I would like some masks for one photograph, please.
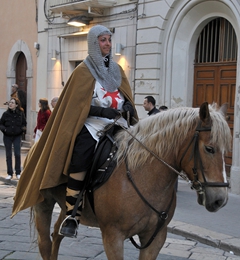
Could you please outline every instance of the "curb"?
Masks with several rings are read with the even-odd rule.
[[[203,244],[229,252],[231,254],[235,255],[240,256],[240,238],[233,237],[228,235],[216,232],[196,226],[182,222],[172,220],[169,224],[167,229],[169,233],[176,234],[174,235],[179,235],[186,238],[186,239],[195,240]]]
[[[6,180],[4,177],[0,176],[0,181],[4,182],[5,184],[10,185],[17,186],[18,180]]]
[[[240,256],[240,238],[238,238],[223,234],[189,224],[183,222],[171,220],[167,228],[168,233],[170,233],[184,237],[187,239],[194,240],[206,245],[226,251],[233,255],[235,255]],[[5,184],[10,185],[17,186],[18,180],[7,180],[3,177],[0,176],[0,181],[4,182]]]

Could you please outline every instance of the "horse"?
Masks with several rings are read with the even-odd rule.
[[[225,119],[226,113],[226,104],[219,108],[216,104],[210,105],[206,102],[199,108],[173,108],[141,120],[133,127],[120,130],[115,137],[118,144],[118,150],[114,158],[117,163],[113,173],[103,185],[94,191],[94,210],[86,196],[80,222],[83,225],[99,227],[102,233],[102,239],[106,255],[109,260],[123,260],[123,241],[130,238],[139,251],[139,260],[151,260],[156,259],[165,242],[167,234],[167,226],[173,217],[176,205],[176,193],[174,188],[176,180],[179,175],[192,184],[192,188],[196,191],[199,204],[203,206],[210,212],[215,212],[227,204],[228,198],[228,185],[223,154],[231,149],[231,132]],[[57,233],[66,213],[65,202],[65,185],[43,190],[44,201],[33,206],[32,210],[34,217],[34,221],[38,234],[38,244],[40,253],[43,260],[57,260],[60,244],[63,237]],[[58,203],[61,209],[52,234],[50,234],[51,219],[55,203]],[[140,246],[136,243],[132,237],[138,234]]]

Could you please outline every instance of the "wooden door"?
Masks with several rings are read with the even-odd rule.
[[[23,104],[24,112],[27,119],[27,79],[26,74],[27,68],[27,64],[25,55],[21,52],[18,57],[16,65],[16,83],[18,86],[20,91],[26,92],[25,93],[25,100],[26,104],[24,106]]]
[[[18,84],[19,88],[27,93],[27,77],[26,79],[27,64],[25,56],[21,51],[17,60],[16,67],[16,84]]]
[[[236,83],[236,63],[230,63],[226,64],[221,64],[195,65],[194,80],[194,88],[193,103],[193,107],[199,107],[202,103],[206,101],[211,104],[211,103],[215,102],[219,105],[226,103],[228,103],[227,118],[228,123],[232,133],[233,133],[234,115],[234,106]],[[229,174],[232,161],[232,153],[228,153],[225,158],[226,166],[227,173]]]

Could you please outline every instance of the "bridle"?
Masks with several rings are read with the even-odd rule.
[[[203,196],[205,192],[205,187],[229,187],[229,183],[213,182],[209,182],[207,181],[204,173],[203,166],[199,150],[199,133],[206,131],[211,131],[211,127],[204,127],[206,128],[201,127],[201,121],[200,121],[191,140],[182,156],[180,162],[181,166],[182,161],[191,145],[193,143],[192,153],[190,159],[194,156],[194,166],[192,169],[194,178],[192,182],[188,179],[187,175],[179,172],[167,163],[147,147],[139,140],[134,136],[125,128],[121,126],[127,132],[147,150],[157,159],[180,176],[191,184],[191,188],[198,192],[199,196]],[[143,196],[136,185],[132,177],[128,167],[127,157],[125,157],[125,162],[127,173],[128,178],[132,184],[135,190],[144,203],[154,211],[158,214],[158,222],[156,228],[154,232],[146,244],[143,246],[138,245],[132,237],[130,237],[131,242],[135,247],[139,249],[143,249],[149,246],[152,242],[158,233],[163,227],[165,222],[168,217],[168,212],[172,204],[174,196],[174,192],[166,210],[160,212],[153,207]],[[203,177],[204,182],[200,182],[198,177],[197,164],[197,159],[199,159],[201,173]]]
[[[197,191],[198,193],[202,193],[205,191],[205,187],[229,187],[229,183],[219,182],[209,182],[207,181],[204,173],[203,166],[199,150],[199,134],[200,132],[211,131],[211,127],[201,127],[201,121],[200,121],[197,126],[193,137],[186,149],[180,161],[180,165],[192,143],[194,143],[193,146],[192,154],[190,158],[191,159],[193,155],[194,157],[194,167],[192,168],[193,174],[194,177],[192,181],[187,177],[186,173],[182,172],[180,172],[167,163],[151,150],[124,127],[119,124],[127,133],[142,146],[159,161],[163,163],[166,166],[173,171],[179,176],[190,184],[192,189]],[[197,168],[197,162],[198,158],[200,162],[200,167],[201,173],[203,177],[204,182],[200,182],[199,180]],[[114,125],[115,123],[119,118],[114,121]]]
[[[191,188],[197,191],[198,192],[203,192],[206,186],[207,187],[229,187],[229,183],[219,182],[209,182],[207,181],[204,173],[202,161],[199,150],[199,134],[200,132],[211,131],[211,127],[201,127],[201,121],[200,121],[196,129],[193,137],[182,156],[180,162],[180,166],[182,162],[182,161],[190,147],[193,142],[193,144],[192,153],[190,159],[194,156],[194,167],[192,168],[193,174],[193,180],[191,183]],[[204,181],[200,183],[197,168],[197,159],[199,160],[200,170]]]

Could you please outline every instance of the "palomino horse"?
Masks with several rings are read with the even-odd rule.
[[[230,130],[225,120],[226,106],[217,109],[216,105],[211,106],[205,103],[199,108],[177,108],[162,112],[142,120],[129,130],[121,130],[117,135],[116,139],[119,145],[118,151],[116,155],[117,166],[107,182],[94,192],[94,215],[89,202],[86,198],[81,218],[81,224],[91,226],[97,226],[101,229],[104,248],[108,259],[113,260],[123,260],[123,243],[126,239],[138,234],[141,245],[135,245],[140,248],[139,259],[149,260],[156,259],[166,239],[167,227],[173,216],[176,205],[176,196],[174,187],[178,174],[186,173],[183,177],[191,182],[198,195],[198,203],[211,212],[215,212],[226,204],[228,199],[228,185],[225,171],[224,152],[230,150],[231,138]],[[57,260],[60,243],[63,237],[58,234],[59,227],[65,216],[65,187],[63,185],[43,191],[44,201],[34,206],[33,209],[38,236],[39,250],[44,260]],[[51,241],[50,234],[50,222],[55,203],[59,204],[62,210],[55,225]]]

